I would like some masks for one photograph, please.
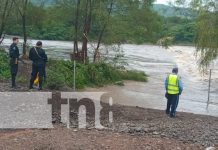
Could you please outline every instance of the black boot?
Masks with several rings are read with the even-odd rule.
[[[16,76],[14,75],[12,75],[12,88],[16,88]]]
[[[39,91],[42,90],[43,79],[44,78],[39,76],[39,88],[38,89]]]
[[[31,77],[29,88],[29,89],[33,89],[33,85],[34,81],[33,77]]]

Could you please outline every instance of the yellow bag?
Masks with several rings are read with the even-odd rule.
[[[38,72],[36,79],[34,81],[34,85],[36,85],[36,87],[39,83],[39,74]]]

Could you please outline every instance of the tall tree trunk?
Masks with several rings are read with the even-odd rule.
[[[22,26],[23,30],[23,36],[24,40],[23,47],[23,56],[26,57],[27,53],[26,55],[27,51],[27,37],[26,22],[26,16],[27,10],[28,0],[25,0],[25,2],[23,8],[22,22],[23,28]]]
[[[78,55],[78,24],[79,20],[78,22],[79,18],[79,14],[80,4],[80,0],[77,0],[76,16],[76,17],[75,21],[76,19],[75,26],[75,31],[74,46],[74,57],[77,52]]]
[[[109,12],[108,11],[108,16],[107,20],[104,25],[99,35],[98,40],[97,46],[94,53],[94,57],[93,62],[95,63],[99,54],[99,50],[100,46],[103,36],[104,33],[108,24],[110,17],[110,16],[112,12],[114,2],[115,1],[111,0]]]
[[[23,56],[24,58],[27,57],[27,53],[26,55],[27,49],[27,37],[26,22],[26,18],[27,8],[29,0],[22,0],[21,4],[17,3],[17,1],[15,0],[13,0],[13,2],[17,7],[17,8],[22,20],[22,24],[23,36],[24,40],[23,47]]]
[[[7,11],[9,3],[9,0],[7,0],[5,4],[5,6],[3,10],[3,13],[1,19],[2,20],[0,30],[0,40],[1,38],[0,43],[1,44],[4,38],[5,37],[2,37],[4,30],[7,17]]]
[[[91,22],[92,8],[92,0],[87,0],[86,3],[86,7],[85,12],[86,10],[85,20],[83,34],[84,34],[83,39],[82,49],[84,57],[83,60],[84,58],[84,62],[85,64],[88,54],[88,46],[87,48],[88,41],[87,37],[90,31],[91,26]]]
[[[27,48],[27,37],[26,24],[26,16],[24,16],[26,15],[22,16],[22,20],[23,32],[24,43],[23,44],[23,56],[24,56],[28,55],[26,54]]]

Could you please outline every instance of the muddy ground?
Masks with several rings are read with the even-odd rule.
[[[107,117],[105,113],[103,117],[103,122],[106,128],[102,130],[91,127],[92,122],[88,122],[88,127],[85,129],[79,129],[74,127],[67,129],[65,125],[59,122],[59,115],[54,115],[53,118],[55,129],[37,129],[15,130],[0,130],[0,149],[5,150],[32,150],[30,149],[41,150],[47,149],[51,150],[92,149],[131,149],[172,150],[194,150],[205,149],[206,147],[213,146],[218,148],[218,118],[209,116],[199,115],[188,113],[178,112],[177,117],[173,119],[168,117],[163,110],[148,109],[137,107],[124,106],[116,104],[113,108],[113,123],[108,124],[106,120]],[[0,91],[13,91],[10,88],[10,83],[5,81],[0,81]],[[28,84],[20,84],[21,88],[14,91],[29,91],[28,90]],[[54,114],[58,114],[55,111]]]
[[[214,117],[177,112],[177,118],[170,118],[161,110],[148,109],[137,107],[132,107],[116,105],[112,109],[114,118],[113,119],[113,123],[107,123],[107,114],[103,114],[103,118],[102,122],[106,128],[104,129],[96,129],[91,126],[92,122],[87,122],[87,129],[79,129],[72,126],[69,129],[59,121],[58,115],[53,115],[54,129],[37,129],[15,130],[0,130],[0,149],[7,150],[32,150],[30,149],[39,150],[47,149],[51,150],[92,149],[140,149],[180,150],[195,150],[204,149],[210,146],[218,147],[218,118]],[[88,113],[94,113],[93,111]],[[86,119],[90,121],[90,118]]]

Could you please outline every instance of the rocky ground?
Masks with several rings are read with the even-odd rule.
[[[132,135],[123,133],[115,132],[110,132],[103,130],[77,130],[62,128],[58,127],[58,128],[50,130],[29,130],[19,131],[7,133],[0,133],[0,149],[17,150],[32,150],[30,149],[39,150],[46,150],[44,149],[53,150],[81,150],[85,149],[89,150],[92,149],[100,149],[98,150],[107,149],[124,150],[128,149],[130,150],[135,149],[142,150],[140,149],[151,150],[180,150],[184,149],[189,150],[200,150],[205,148],[199,144],[184,143],[175,139],[155,137],[151,137],[146,135]]]
[[[62,124],[55,120],[55,129],[9,130],[0,130],[0,149],[23,150],[31,150],[29,149],[42,150],[47,149],[51,150],[90,149],[140,149],[180,150],[202,150],[210,146],[217,147],[218,145],[218,118],[214,117],[190,114],[178,112],[177,117],[172,119],[167,116],[163,111],[151,109],[144,109],[144,108],[115,105],[112,109],[114,118],[113,123],[107,125],[106,114],[103,114],[103,119],[102,123],[108,128],[102,130],[91,127],[92,122],[88,122],[88,127],[85,129],[72,128],[68,129]]]

